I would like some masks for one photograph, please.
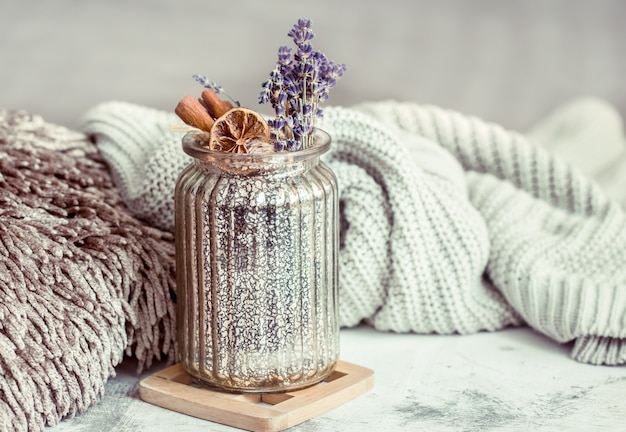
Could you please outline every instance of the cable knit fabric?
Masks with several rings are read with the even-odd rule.
[[[626,364],[626,217],[623,209],[605,196],[598,186],[575,168],[527,140],[524,136],[471,117],[434,107],[383,101],[350,108],[326,108],[322,125],[333,137],[333,148],[325,159],[339,177],[341,210],[340,309],[342,326],[352,326],[365,320],[380,330],[427,333],[470,333],[526,323],[558,342],[575,341],[572,356],[580,361],[598,364]],[[173,116],[121,102],[112,102],[97,107],[87,114],[83,129],[94,136],[104,156],[117,171],[122,194],[136,214],[167,230],[173,230],[173,189],[178,174],[189,161],[179,146],[180,136],[165,129],[178,120]]]
[[[106,130],[106,139],[98,139],[98,149],[105,157],[111,169],[114,182],[119,189],[126,204],[133,211],[135,216],[145,220],[158,227],[173,230],[173,215],[174,207],[171,188],[172,180],[187,163],[180,155],[180,135],[168,132],[172,123],[172,114],[147,108],[137,109],[135,105],[121,103],[113,105],[104,118],[95,117],[91,119],[89,128],[94,131]]]

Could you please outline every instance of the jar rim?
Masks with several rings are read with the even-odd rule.
[[[262,162],[276,164],[287,163],[291,163],[313,158],[318,157],[329,150],[331,143],[331,138],[328,133],[320,129],[316,129],[314,135],[314,143],[310,147],[296,151],[289,151],[270,153],[245,153],[241,154],[224,152],[212,150],[207,146],[198,144],[201,140],[206,142],[206,133],[198,131],[192,131],[185,134],[182,139],[183,151],[197,160],[211,162],[236,162],[245,164]]]

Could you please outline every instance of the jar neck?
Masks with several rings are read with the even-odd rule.
[[[190,132],[183,137],[183,151],[193,157],[197,167],[210,172],[219,172],[239,174],[254,173],[276,174],[298,172],[304,172],[318,165],[320,161],[320,156],[329,150],[331,141],[329,136],[325,131],[317,130],[313,136],[312,145],[305,149],[292,152],[287,151],[270,153],[239,154],[216,151],[209,149],[206,144],[207,134],[200,132]]]
[[[194,159],[193,162],[197,168],[209,174],[230,175],[257,175],[273,176],[294,175],[305,173],[320,164],[320,156],[303,160],[293,161],[289,161],[282,163],[268,163],[265,161],[243,162],[240,160],[230,160],[226,158],[221,158],[218,160],[208,160]]]

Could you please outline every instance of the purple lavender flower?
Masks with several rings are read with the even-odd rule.
[[[287,139],[285,143],[285,149],[289,151],[296,151],[302,149],[301,144],[300,142],[294,139]]]
[[[292,60],[292,49],[288,47],[284,46],[279,47],[278,58],[278,64],[282,66],[285,66],[289,64]]]
[[[308,147],[310,143],[310,138],[315,130],[315,119],[323,114],[319,104],[328,99],[329,89],[333,87],[346,70],[345,65],[329,61],[323,53],[314,50],[310,41],[315,37],[311,27],[312,21],[301,17],[287,35],[291,37],[296,47],[295,51],[285,46],[279,47],[277,65],[270,74],[270,78],[262,84],[262,89],[259,99],[259,103],[270,103],[275,110],[276,118],[269,122],[277,151],[287,150],[292,151]]]
[[[259,97],[259,103],[261,104],[266,103],[270,101],[271,93],[271,81],[267,80],[269,81],[264,82],[262,86],[262,90]]]
[[[218,85],[214,82],[209,80],[206,76],[197,74],[193,74],[192,77],[200,84],[204,87],[214,91],[217,94],[222,94],[232,101],[235,105],[239,107],[240,105],[239,101],[233,99],[231,96],[224,92],[223,87]]]
[[[200,84],[204,87],[213,90],[214,92],[218,94],[223,93],[223,88],[215,83],[216,82],[211,81],[205,76],[197,74],[193,74],[192,77]]]
[[[310,19],[300,18],[297,24],[289,31],[287,35],[292,38],[297,46],[299,46],[314,38],[314,34],[311,28],[312,22]]]
[[[276,140],[275,143],[275,150],[279,152],[287,150],[286,149],[286,142],[284,141]]]

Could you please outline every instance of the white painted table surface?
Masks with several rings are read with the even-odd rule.
[[[508,329],[500,332],[449,336],[381,333],[367,327],[341,330],[341,359],[373,369],[375,374],[374,388],[367,393],[321,416],[289,429],[294,432],[433,431],[626,431],[626,367],[597,366],[579,363],[569,358],[570,346],[558,344],[528,328]],[[50,428],[51,432],[152,431],[193,432],[200,431],[223,432],[240,430],[174,412],[141,401],[138,392],[139,377],[135,374],[135,363],[128,361],[119,366],[117,377],[107,382],[105,399],[84,414]],[[161,364],[146,373],[154,373]]]

